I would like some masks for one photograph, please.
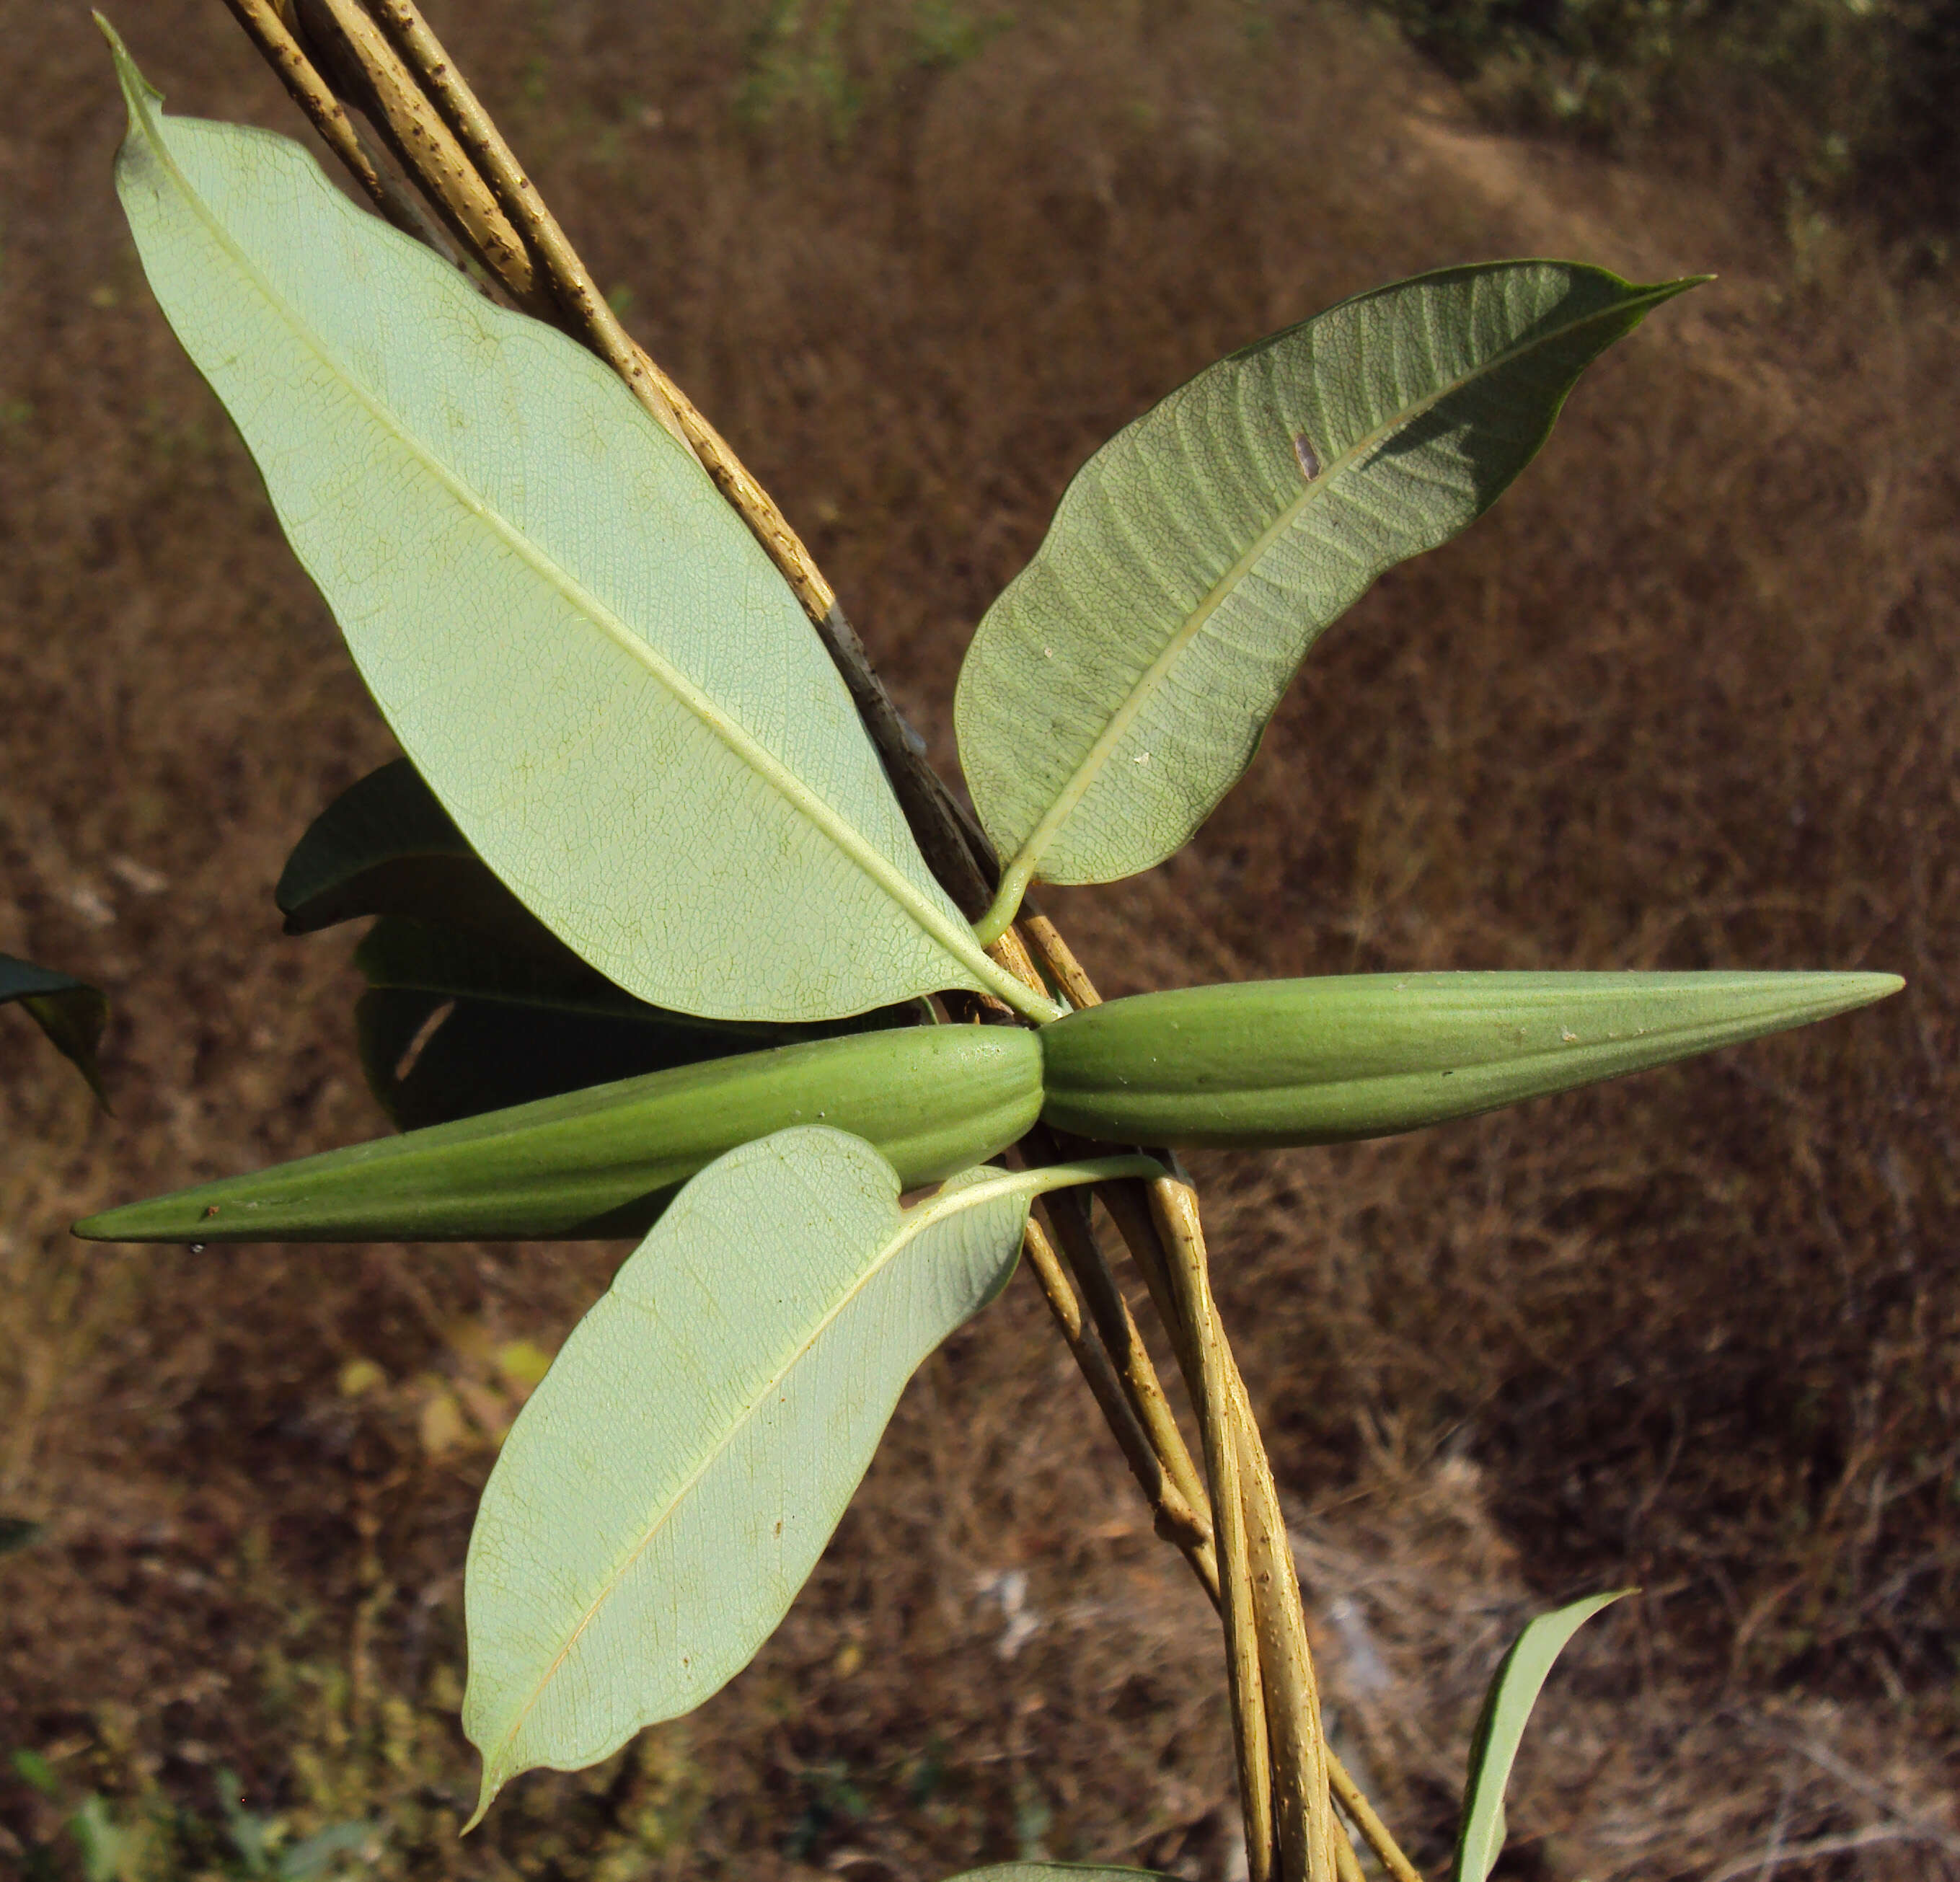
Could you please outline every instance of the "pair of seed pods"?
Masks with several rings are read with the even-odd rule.
[[[1042,1026],[926,1025],[797,1044],[663,1070],[344,1149],[105,1213],[77,1226],[89,1239],[199,1242],[622,1236],[641,1234],[686,1180],[729,1149],[791,1126],[825,1124],[874,1145],[909,1188],[938,1181],[998,1154],[1041,1121],[1083,1140],[1123,1146],[1259,1148],[1327,1143],[1401,1133],[1627,1073],[1845,1011],[1897,991],[1899,978],[1878,972],[1446,973],[1332,977],[1203,987],[1118,999]]]

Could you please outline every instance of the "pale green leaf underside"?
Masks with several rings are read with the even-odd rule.
[[[1443,542],[1492,503],[1541,446],[1570,386],[1591,359],[1685,282],[1639,288],[1598,269],[1540,260],[1449,269],[1360,296],[1211,367],[1110,440],[1069,485],[1044,544],[982,620],[960,675],[956,716],[962,763],[986,831],[1009,864],[1010,894],[1036,878],[1064,883],[1109,881],[1153,866],[1185,841],[1241,774],[1291,676],[1318,635],[1391,564]]]
[[[1001,987],[996,970],[923,863],[842,683],[780,576],[701,469],[599,361],[551,328],[491,305],[460,274],[335,191],[299,145],[256,130],[167,116],[118,47],[132,123],[117,164],[117,186],[158,300],[252,449],[289,541],[335,612],[367,683],[408,753],[479,854],[568,946],[626,989],[655,1005],[713,1017],[793,1020],[835,1016],[951,986]]]
[[[469,1668],[463,1722],[484,1758],[483,1804],[516,1772],[536,1766],[580,1769],[609,1754],[643,1725],[690,1711],[746,1665],[785,1613],[844,1512],[905,1383],[921,1359],[1001,1286],[1016,1258],[1029,1195],[1027,1180],[989,1168],[968,1172],[925,1204],[902,1212],[896,1174],[869,1144],[824,1127],[797,1127],[732,1150],[692,1180],[572,1334],[506,1440],[478,1512],[465,1577]]]
[[[1494,1674],[1473,1741],[1459,1842],[1452,1871],[1452,1882],[1485,1882],[1501,1852],[1505,1836],[1504,1793],[1522,1738],[1542,1686],[1558,1655],[1584,1622],[1631,1591],[1622,1590],[1590,1597],[1535,1620],[1521,1633]]]

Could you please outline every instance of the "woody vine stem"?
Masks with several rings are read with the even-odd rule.
[[[1096,1192],[1141,1276],[1184,1378],[1200,1429],[1203,1475],[1190,1454],[1140,1329],[1106,1258],[1084,1193],[1063,1191],[1043,1202],[1053,1236],[1030,1216],[1024,1251],[1052,1315],[1153,1512],[1157,1530],[1183,1554],[1223,1621],[1249,1882],[1360,1882],[1350,1824],[1395,1882],[1420,1882],[1411,1864],[1327,1746],[1296,1572],[1270,1462],[1211,1294],[1198,1195],[1168,1158],[1172,1176],[1105,1183]],[[466,271],[485,292],[558,327],[612,367],[648,412],[692,451],[790,584],[842,675],[932,872],[970,920],[992,903],[1001,869],[991,847],[915,744],[831,588],[791,526],[708,421],[626,332],[495,126],[411,0],[225,0],[231,11],[332,151],[383,215]],[[1028,904],[988,951],[999,965],[1039,993],[1057,989],[1077,1009],[1099,1003],[1095,987],[1053,924]],[[1020,1148],[1031,1163],[1067,1161],[1077,1146],[1040,1127]],[[975,993],[949,997],[965,1019],[1020,1023],[1000,1002]]]

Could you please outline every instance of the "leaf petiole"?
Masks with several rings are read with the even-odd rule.
[[[1033,876],[1037,860],[1031,842],[1004,869],[995,898],[986,911],[974,924],[976,939],[982,949],[991,948],[1014,921]]]
[[[916,1206],[917,1211],[930,1213],[943,1203],[947,1208],[970,1206],[976,1200],[1012,1194],[1024,1195],[1029,1200],[1058,1190],[1134,1178],[1153,1181],[1170,1174],[1164,1165],[1153,1157],[1139,1152],[1112,1157],[1057,1164],[1017,1171],[1001,1171],[956,1191],[947,1191]]]

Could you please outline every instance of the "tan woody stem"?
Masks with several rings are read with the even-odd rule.
[[[1217,1597],[1217,1572],[1209,1520],[1171,1478],[1134,1411],[1093,1325],[1087,1322],[1059,1257],[1039,1222],[1031,1216],[1024,1235],[1024,1251],[1062,1334],[1156,1517],[1158,1530],[1182,1550],[1215,1602]]]
[[[1232,1458],[1242,1505],[1248,1596],[1254,1621],[1270,1731],[1280,1870],[1287,1882],[1334,1882],[1335,1842],[1318,1696],[1298,1586],[1277,1491],[1247,1397],[1208,1289],[1208,1266],[1195,1192],[1187,1182],[1171,1177],[1148,1184],[1150,1219],[1167,1261],[1171,1290],[1191,1330],[1209,1415],[1220,1424],[1214,1443]],[[1207,1431],[1208,1464],[1215,1439]],[[1220,1479],[1212,1467],[1214,1498]]]
[[[345,107],[311,62],[282,11],[271,0],[225,0],[231,11],[328,146],[387,220],[457,263],[462,259],[452,240],[419,199],[409,192],[366,146]]]
[[[1190,1334],[1194,1365],[1189,1380],[1198,1414],[1210,1483],[1242,1807],[1244,1815],[1249,1882],[1270,1882],[1279,1851],[1274,1812],[1272,1752],[1241,1466],[1242,1452],[1233,1429],[1231,1377],[1220,1328],[1210,1298],[1208,1277],[1201,1256],[1188,1240],[1166,1249],[1166,1277],[1179,1321]]]
[[[308,37],[329,49],[329,68],[344,81],[353,78],[357,96],[377,129],[452,232],[517,304],[534,313],[545,310],[545,291],[533,255],[485,181],[373,18],[353,0],[300,0],[297,15]]]

